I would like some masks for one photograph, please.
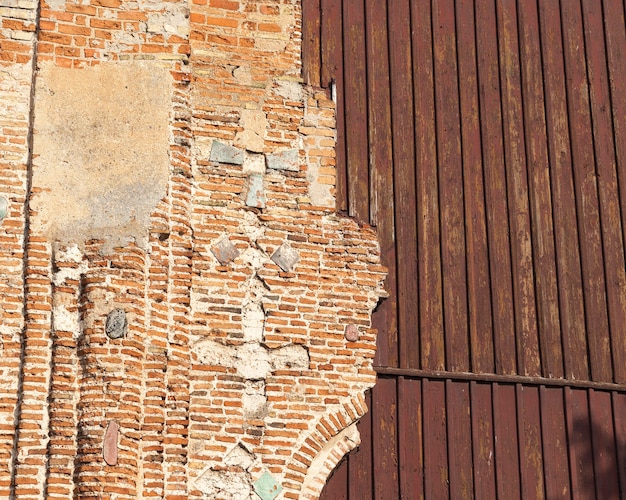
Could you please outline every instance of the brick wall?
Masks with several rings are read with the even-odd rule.
[[[79,2],[56,0],[37,5],[21,0],[2,0],[0,41],[1,175],[0,294],[0,497],[31,498],[316,498],[335,463],[359,443],[355,423],[367,411],[362,394],[376,381],[372,366],[376,343],[369,316],[382,295],[383,274],[374,230],[334,214],[334,104],[323,91],[301,84],[301,12],[298,0],[270,1],[194,0],[190,2],[96,0]]]

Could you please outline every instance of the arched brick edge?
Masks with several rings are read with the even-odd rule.
[[[359,393],[358,397],[354,397],[348,402],[344,404],[342,409],[322,417],[317,424],[314,430],[305,440],[298,452],[294,454],[292,462],[289,467],[291,479],[301,484],[299,499],[318,499],[331,473],[344,456],[360,445],[360,436],[357,426],[358,421],[367,411],[367,407],[363,393]]]

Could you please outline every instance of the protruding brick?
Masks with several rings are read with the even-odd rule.
[[[358,341],[359,337],[359,332],[357,327],[353,324],[350,324],[346,326],[345,331],[345,339],[351,342],[355,342]]]

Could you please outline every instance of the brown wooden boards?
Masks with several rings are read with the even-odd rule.
[[[380,305],[372,323],[379,331],[379,350],[375,361],[385,380],[374,390],[373,411],[361,421],[362,449],[347,461],[347,498],[525,498],[626,497],[626,425],[622,424],[626,403],[626,37],[625,1],[619,0],[303,0],[304,79],[313,85],[336,85],[338,137],[337,209],[377,226],[384,263],[391,273],[386,285],[391,297]]]
[[[391,121],[390,82],[389,68],[386,3],[379,0],[365,0],[365,27],[367,62],[367,105],[369,152],[369,185],[370,209],[369,222],[377,227],[383,262],[389,267],[397,269],[395,241],[394,198]],[[378,340],[377,364],[388,366],[398,366],[397,341],[397,273],[391,273],[384,284],[390,296],[378,308],[378,313],[373,319],[374,327],[383,332]]]
[[[420,356],[422,368],[440,370],[445,369],[445,350],[443,332],[443,307],[441,265],[441,245],[440,234],[436,139],[435,128],[435,102],[433,68],[433,56],[430,0],[415,0],[411,2],[412,46],[414,81],[415,144],[416,152],[416,197],[419,201],[417,208],[417,226],[419,302],[414,305],[419,308],[419,321],[418,330],[420,337]]]
[[[359,425],[362,441],[359,451],[354,452],[339,468],[325,489],[322,498],[328,500],[339,498],[384,500],[400,498],[419,499],[470,498],[484,500],[517,498],[578,499],[617,499],[624,498],[626,425],[623,416],[626,406],[626,397],[618,392],[598,389],[454,380],[441,380],[383,376],[373,391],[369,404],[372,418],[364,417]]]
[[[626,383],[626,274],[625,253],[626,101],[621,97],[626,91],[624,4],[616,0],[527,1],[511,0],[387,0],[308,0],[303,4],[305,77],[328,87],[334,81],[338,106],[338,209],[378,227],[383,260],[390,271],[387,283],[390,298],[379,307],[373,321],[381,333],[376,363],[381,366],[428,370],[468,371]]]
[[[477,46],[481,135],[485,178],[485,193],[487,209],[487,235],[489,247],[491,286],[493,306],[492,312],[495,364],[495,373],[511,374],[517,372],[517,360],[515,344],[511,257],[510,251],[507,196],[506,173],[503,162],[504,150],[502,135],[502,123],[498,52],[498,39],[495,2],[490,0],[475,3],[476,19],[476,34]]]
[[[474,3],[470,0],[461,0],[456,2],[456,26],[457,46],[462,48],[458,54],[461,133],[465,209],[466,255],[468,296],[468,323],[470,342],[471,370],[477,372],[494,372],[494,355],[488,245],[487,236],[483,165],[481,144],[476,43],[475,36]]]
[[[419,307],[417,307],[418,295],[417,248],[417,204],[415,171],[414,130],[414,113],[407,113],[406,109],[413,109],[413,78],[411,52],[405,49],[411,45],[411,27],[410,0],[389,0],[388,24],[394,28],[389,31],[389,68],[390,72],[393,161],[394,213],[394,222],[396,254],[396,267],[403,272],[397,273],[397,315],[399,366],[419,368],[419,336],[417,332]]]

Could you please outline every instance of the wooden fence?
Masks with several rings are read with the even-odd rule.
[[[383,452],[374,452],[374,466],[386,472],[381,477],[368,470],[375,498],[397,498],[403,487],[402,469],[416,472],[427,498],[442,498],[433,485],[447,477],[451,498],[494,498],[508,469],[519,471],[518,492],[524,498],[540,497],[591,498],[579,481],[594,489],[608,466],[620,469],[619,482],[608,482],[624,496],[623,426],[618,425],[626,376],[626,32],[622,0],[303,0],[304,77],[310,84],[335,89],[338,111],[338,209],[377,227],[385,263],[391,271],[386,284],[390,295],[373,318],[380,333],[376,362],[381,378],[373,394],[372,418],[397,438],[381,440],[397,462],[395,477],[386,468]],[[463,440],[474,433],[480,405],[491,409],[490,432],[494,443],[499,425],[516,438],[516,453],[492,446],[491,479],[482,481],[480,446],[461,446],[471,459],[457,458],[454,418],[464,422]],[[456,494],[455,478],[472,467],[471,494]],[[550,440],[557,427],[566,462],[555,461]],[[585,472],[577,469],[578,451],[591,443]],[[423,430],[410,441],[400,435],[402,427]],[[602,452],[595,444],[603,440],[606,435],[612,451]],[[387,478],[396,477],[394,489],[387,489]],[[472,490],[483,483],[490,494]],[[554,494],[553,485],[570,485]],[[402,420],[415,410],[413,421]]]

